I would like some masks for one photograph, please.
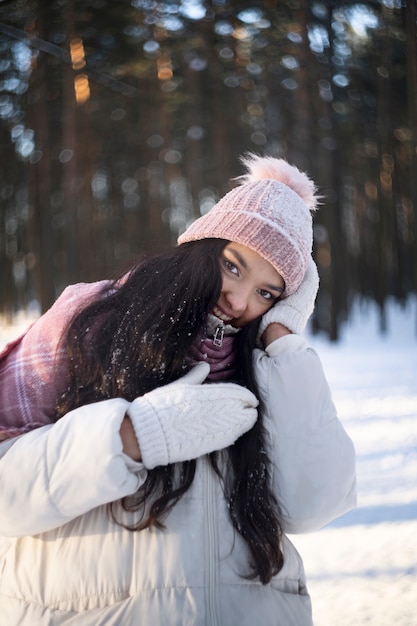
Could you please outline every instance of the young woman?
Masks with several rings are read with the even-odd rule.
[[[249,173],[207,213],[189,227],[174,250],[140,262],[117,281],[68,287],[50,310],[20,338],[5,348],[0,363],[0,535],[0,614],[6,625],[130,626],[141,624],[209,626],[216,625],[311,626],[312,620],[302,561],[285,534],[316,530],[355,505],[355,465],[353,445],[338,420],[318,356],[300,336],[313,309],[318,285],[317,271],[312,258],[312,212],[317,202],[314,185],[305,174],[281,160],[250,155],[245,161]]]

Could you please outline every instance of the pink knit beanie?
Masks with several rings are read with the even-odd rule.
[[[285,296],[291,295],[302,282],[312,250],[313,233],[311,212],[317,209],[318,199],[314,182],[294,166],[289,165],[285,160],[249,154],[241,159],[249,172],[239,178],[240,185],[229,192],[207,213],[195,221],[178,239],[178,244],[206,238],[221,238],[247,246],[271,263],[285,281]]]

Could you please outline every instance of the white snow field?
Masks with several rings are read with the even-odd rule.
[[[410,299],[404,309],[391,302],[387,310],[387,334],[379,334],[377,311],[374,306],[361,310],[357,306],[351,321],[344,329],[341,341],[334,345],[320,338],[310,337],[311,343],[320,354],[341,420],[354,442],[357,451],[358,507],[318,532],[307,535],[291,537],[303,557],[312,601],[315,626],[417,626],[417,299]]]

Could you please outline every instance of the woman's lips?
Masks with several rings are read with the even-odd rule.
[[[234,318],[225,314],[219,307],[215,306],[212,311],[214,315],[222,321],[225,322],[229,322],[233,320]]]

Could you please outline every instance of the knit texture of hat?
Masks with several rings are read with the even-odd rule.
[[[285,297],[291,295],[302,282],[312,250],[313,237],[311,212],[317,208],[318,199],[314,182],[304,173],[284,160],[251,154],[241,159],[249,172],[239,178],[240,185],[229,192],[207,213],[195,221],[178,239],[178,244],[208,238],[221,238],[244,245],[255,251],[275,268],[285,281]]]

